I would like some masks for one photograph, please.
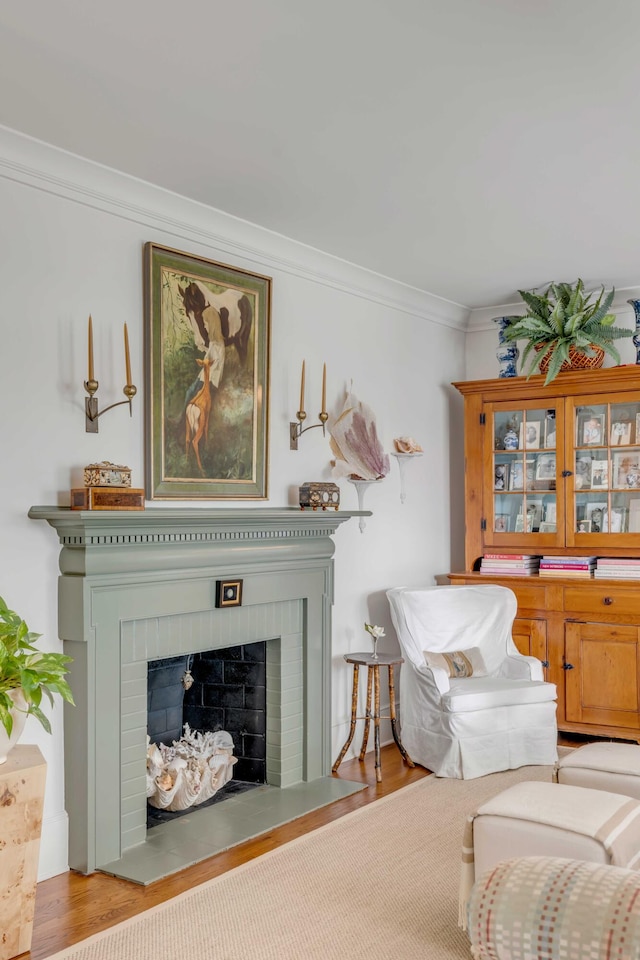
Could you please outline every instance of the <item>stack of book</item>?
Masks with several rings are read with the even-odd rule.
[[[567,555],[563,556],[543,556],[540,561],[539,570],[539,576],[544,577],[579,577],[590,578],[594,572],[597,558],[593,556],[580,556]]]
[[[540,557],[536,555],[512,554],[501,554],[485,553],[481,561],[480,573],[498,576],[509,575],[526,576],[537,574]]]
[[[640,579],[640,559],[622,558],[599,558],[597,564],[594,576],[598,578],[623,579]]]

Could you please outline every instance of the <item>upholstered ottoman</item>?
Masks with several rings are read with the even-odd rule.
[[[559,857],[614,865],[632,869],[640,866],[640,801],[618,794],[576,786],[541,782],[521,782],[504,791],[479,807],[476,812],[468,817],[463,842],[463,859],[460,890],[460,922],[464,923],[468,898],[475,879],[500,861],[516,857],[543,856]]]
[[[559,783],[586,787],[626,795],[640,800],[640,745],[620,743],[600,742],[588,744],[572,751],[557,762],[553,778]]]
[[[468,910],[468,932],[471,944],[471,953],[475,960],[522,960],[535,957],[539,960],[640,960],[640,873],[618,867],[560,858],[529,857],[504,861],[480,877],[473,888]]]

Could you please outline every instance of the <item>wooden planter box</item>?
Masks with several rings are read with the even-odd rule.
[[[0,960],[8,960],[30,950],[34,915],[39,852],[46,773],[46,765],[37,745],[17,745],[10,753],[5,763],[0,766],[0,835],[3,841],[0,845]]]

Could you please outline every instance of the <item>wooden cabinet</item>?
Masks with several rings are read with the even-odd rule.
[[[465,499],[466,503],[465,570],[449,574],[452,583],[498,582],[513,588],[519,602],[513,637],[519,650],[545,660],[547,678],[558,685],[558,723],[561,730],[640,740],[640,581],[593,578],[487,575],[478,571],[484,553],[640,558],[640,366],[632,365],[617,368],[564,373],[545,388],[542,376],[455,383],[465,401]]]
[[[513,625],[513,639],[518,650],[523,655],[535,657],[542,661],[546,669],[548,665],[548,657],[546,621],[539,619],[528,619],[517,617]]]
[[[565,713],[568,721],[573,722],[628,728],[637,732],[640,728],[639,699],[639,628],[632,625],[584,622],[568,622],[566,626],[565,643],[566,666],[574,667],[566,672],[566,700]]]

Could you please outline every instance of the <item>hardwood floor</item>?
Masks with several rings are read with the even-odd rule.
[[[98,873],[86,877],[73,872],[63,874],[38,884],[31,953],[22,954],[23,959],[40,960],[81,940],[146,910],[281,845],[429,775],[423,768],[406,767],[394,743],[382,748],[382,783],[376,784],[373,753],[368,753],[363,764],[356,759],[342,764],[336,776],[343,779],[368,783],[366,789],[282,826],[170,877],[145,887]]]

